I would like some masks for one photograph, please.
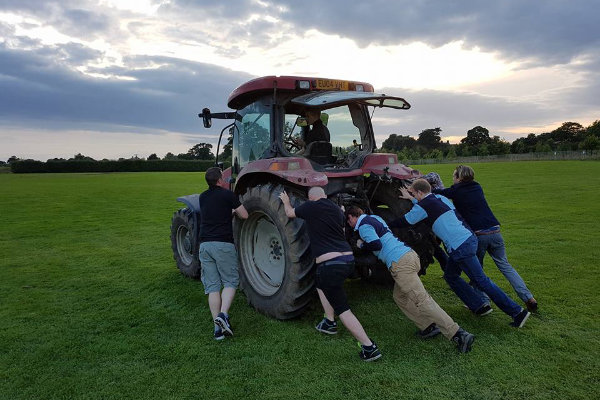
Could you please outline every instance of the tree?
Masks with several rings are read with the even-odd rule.
[[[398,151],[404,148],[408,148],[410,149],[415,148],[417,144],[417,140],[410,136],[391,134],[382,144],[382,148],[388,149],[392,151]]]
[[[564,122],[560,127],[550,133],[552,139],[559,144],[566,142],[576,142],[576,139],[584,129],[582,125],[578,123],[574,122]]]
[[[69,161],[74,161],[72,160],[79,161],[95,161],[92,157],[86,156],[80,153],[77,154],[73,156],[75,157],[70,158]]]
[[[592,134],[588,134],[586,138],[579,144],[579,149],[591,151],[598,150],[600,147],[600,139]]]
[[[586,128],[586,132],[588,136],[590,135],[594,135],[595,137],[600,138],[600,120],[596,120],[596,121]]]
[[[177,155],[176,157],[173,153],[169,152],[164,156],[163,160],[173,160],[177,159]]]
[[[190,149],[189,149],[187,154],[191,156],[192,159],[207,160],[211,160],[215,158],[215,157],[211,150],[213,146],[208,143],[199,143],[195,145]],[[182,158],[179,155],[178,158]]]
[[[149,161],[154,160],[159,160],[159,158],[156,153],[152,153],[152,154],[148,156],[147,160]]]
[[[427,150],[431,150],[439,147],[441,142],[441,127],[436,127],[438,128],[432,128],[424,130],[419,134],[419,138],[417,140],[418,144],[422,146]]]
[[[464,143],[470,146],[475,147],[479,146],[483,144],[489,144],[491,140],[489,134],[489,130],[485,128],[480,126],[476,126],[468,131],[466,137],[461,140],[461,143]]]
[[[10,157],[7,161],[8,165],[9,164],[15,161],[19,161],[21,159],[19,158],[18,157],[13,155],[13,156]]]

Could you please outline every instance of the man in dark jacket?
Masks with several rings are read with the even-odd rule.
[[[471,167],[464,165],[458,165],[453,174],[453,184],[450,188],[442,189],[432,189],[433,193],[440,194],[452,200],[455,207],[472,229],[477,237],[478,241],[477,256],[482,266],[484,257],[487,252],[518,295],[530,311],[537,311],[537,302],[521,277],[508,261],[503,238],[500,232],[500,225],[486,201],[482,187],[474,179],[474,172]]]

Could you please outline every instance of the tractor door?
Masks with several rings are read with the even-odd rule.
[[[235,175],[250,162],[255,160],[264,158],[268,156],[271,146],[272,141],[271,137],[272,123],[272,106],[264,102],[258,101],[250,104],[237,112],[239,116],[236,120],[233,142],[232,158],[233,172]]]

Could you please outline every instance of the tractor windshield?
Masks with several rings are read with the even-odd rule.
[[[235,123],[238,134],[234,135],[233,147],[236,158],[233,162],[240,168],[244,166],[249,162],[262,158],[265,151],[270,147],[271,141],[270,129],[271,125],[271,107],[265,105],[261,102],[255,102],[238,111],[238,117]]]

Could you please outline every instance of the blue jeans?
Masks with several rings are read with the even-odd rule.
[[[459,276],[463,270],[469,278],[476,283],[478,287],[482,289],[501,310],[513,318],[521,312],[522,308],[510,298],[486,276],[476,255],[478,245],[477,236],[473,235],[456,249],[449,253],[448,260],[444,274],[444,278],[451,288],[457,295],[471,310],[475,311],[485,304],[485,300],[468,284]]]
[[[506,255],[505,247],[501,232],[477,236],[478,241],[477,256],[483,268],[483,260],[487,251],[500,271],[506,278],[522,301],[526,302],[533,297],[532,293],[530,292],[525,283],[518,273],[511,265],[508,261]],[[478,287],[474,289],[483,295]]]

